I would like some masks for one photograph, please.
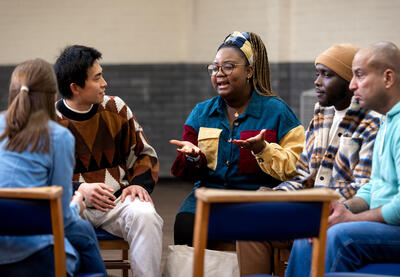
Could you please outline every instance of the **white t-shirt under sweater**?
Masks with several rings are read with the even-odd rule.
[[[349,108],[347,108],[343,110],[339,111],[335,108],[335,114],[333,120],[332,125],[330,129],[329,136],[329,141],[330,141],[336,132],[336,131],[338,128],[338,126],[342,120],[346,113],[348,109]]]

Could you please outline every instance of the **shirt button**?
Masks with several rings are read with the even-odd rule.
[[[322,175],[320,178],[321,181],[325,179],[324,178]]]
[[[263,162],[264,162],[263,158],[258,158],[258,162],[262,163]]]
[[[227,142],[230,143],[232,142],[232,138],[229,138]]]
[[[226,165],[229,166],[230,164],[230,162],[228,161],[226,161]]]
[[[238,126],[239,124],[239,122],[235,121],[234,124],[234,126]]]

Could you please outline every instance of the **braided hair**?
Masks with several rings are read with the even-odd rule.
[[[254,70],[253,75],[251,79],[252,85],[256,92],[264,96],[275,96],[271,89],[270,80],[270,69],[267,52],[264,44],[260,37],[256,34],[251,32],[249,32],[250,42],[253,49],[254,58],[253,56],[254,64],[253,62]]]

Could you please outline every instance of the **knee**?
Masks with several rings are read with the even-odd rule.
[[[140,200],[135,200],[135,201],[129,204],[126,208],[125,212],[126,216],[131,220],[129,220],[132,224],[136,222],[138,223],[145,224],[151,226],[158,226],[162,227],[163,223],[163,221],[156,211],[152,205],[148,202],[135,203],[135,202]]]
[[[67,227],[66,232],[66,233],[77,234],[75,233],[82,234],[86,234],[86,235],[95,237],[96,236],[92,224],[86,220],[80,219],[78,219],[69,226]]]
[[[327,238],[327,247],[333,247],[338,245],[339,244],[341,245],[349,241],[353,228],[352,227],[352,223],[340,223],[335,225],[334,225],[328,229]]]

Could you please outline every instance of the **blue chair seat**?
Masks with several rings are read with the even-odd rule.
[[[98,240],[121,240],[122,238],[115,236],[102,229],[95,229],[95,232]]]

